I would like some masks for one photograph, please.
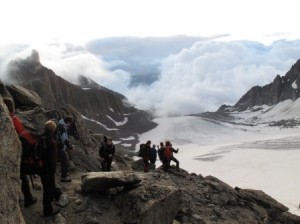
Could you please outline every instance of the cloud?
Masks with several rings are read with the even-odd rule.
[[[284,75],[299,57],[300,47],[300,41],[288,41],[283,40],[275,42],[271,46],[266,46],[256,42],[246,41],[217,42],[215,41],[200,41],[196,43],[189,49],[183,49],[180,53],[170,56],[163,60],[161,69],[160,78],[154,83],[143,91],[140,87],[131,89],[125,94],[131,101],[136,103],[140,108],[152,110],[156,115],[160,116],[176,114],[182,115],[207,111],[214,111],[223,104],[228,104],[232,105],[236,103],[238,99],[252,87],[258,85],[265,85],[273,81],[277,74]]]
[[[269,45],[265,45],[258,42],[248,41],[218,41],[214,39],[202,39],[189,46],[179,47],[164,46],[156,39],[156,43],[151,43],[152,39],[142,39],[137,48],[133,47],[134,42],[113,38],[110,45],[104,47],[109,40],[103,43],[101,48],[94,48],[57,42],[41,45],[31,45],[21,44],[2,47],[0,52],[0,79],[4,78],[4,66],[8,61],[18,57],[25,58],[30,55],[32,49],[36,49],[40,52],[41,63],[72,83],[77,84],[77,75],[85,75],[100,84],[124,95],[138,108],[153,112],[156,116],[181,115],[217,110],[223,104],[233,105],[252,87],[258,85],[262,86],[272,82],[277,74],[284,75],[299,58],[300,53],[300,40],[289,41],[279,40]],[[130,85],[134,77],[141,77],[135,85]],[[158,73],[154,76],[147,72],[152,70]],[[125,45],[117,44],[118,40]],[[163,43],[168,43],[166,38]]]

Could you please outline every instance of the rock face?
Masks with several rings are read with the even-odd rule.
[[[20,60],[11,61],[8,66],[8,73],[10,78],[14,80],[12,84],[18,84],[27,89],[36,92],[42,100],[42,106],[51,109],[59,109],[70,103],[80,114],[91,120],[87,121],[89,128],[95,132],[102,133],[107,132],[112,136],[125,135],[129,132],[134,133],[141,133],[154,128],[156,124],[151,121],[149,115],[143,111],[138,110],[128,103],[126,98],[122,95],[97,84],[91,80],[82,76],[79,77],[79,82],[81,86],[72,84],[58,76],[51,70],[43,66],[40,62],[38,52],[34,51],[31,56],[24,60]],[[98,125],[95,121],[99,122],[103,125]],[[122,128],[117,127],[122,124]]]
[[[242,95],[241,99],[233,106],[240,111],[243,111],[250,107],[264,105],[273,105],[278,103],[287,99],[296,100],[300,95],[300,60],[298,60],[292,67],[289,72],[287,72],[285,76],[281,76],[277,75],[273,82],[269,84],[262,87],[256,86],[252,88],[243,96]]]
[[[0,185],[0,217],[1,223],[5,223],[9,224],[14,223],[25,223],[20,209],[19,202],[20,185],[19,176],[20,159],[21,151],[21,146],[16,133],[12,122],[5,105],[0,94],[0,97],[0,159],[0,174],[1,178]]]

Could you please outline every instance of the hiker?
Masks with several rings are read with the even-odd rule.
[[[150,168],[154,170],[155,169],[155,165],[157,157],[157,151],[156,146],[154,143],[152,147],[150,150],[149,156],[150,164]]]
[[[71,180],[68,171],[70,165],[70,161],[69,156],[67,152],[67,150],[72,150],[73,148],[69,141],[69,135],[68,137],[67,126],[71,124],[73,120],[71,116],[67,116],[59,120],[57,130],[56,136],[57,140],[57,150],[61,165],[61,177],[60,181],[63,182],[70,182]]]
[[[151,141],[149,140],[145,143],[147,144],[144,144],[142,149],[141,152],[141,156],[143,160],[144,166],[144,172],[149,172],[149,161],[150,157]]]
[[[158,146],[159,148],[158,149],[158,153],[159,159],[162,163],[163,162],[164,156],[164,148],[165,150],[164,143],[162,142],[160,142],[160,146]]]
[[[168,144],[168,147],[170,151],[170,156],[168,156],[168,158],[169,162],[174,161],[176,164],[176,170],[179,171],[179,161],[175,158],[173,154],[174,152],[177,153],[178,153],[179,149],[175,150],[172,146],[172,145],[168,140],[166,143],[166,147]]]
[[[99,153],[101,161],[101,165],[102,171],[108,172],[111,171],[111,166],[114,154],[115,154],[115,147],[113,143],[112,142],[112,137],[107,137],[105,136],[103,144],[100,145]]]
[[[36,203],[37,202],[37,198],[33,196],[32,195],[30,189],[29,182],[27,177],[28,171],[28,167],[26,163],[23,161],[25,160],[24,149],[26,146],[35,144],[36,140],[32,134],[26,130],[25,129],[22,123],[18,117],[14,114],[15,110],[15,107],[13,99],[9,98],[3,98],[3,100],[7,107],[13,122],[16,131],[19,136],[20,139],[22,144],[22,153],[21,158],[20,169],[21,189],[23,194],[24,200],[24,207],[28,207]]]
[[[41,141],[44,146],[45,164],[41,170],[40,176],[43,187],[43,216],[49,216],[54,215],[60,212],[60,209],[53,209],[52,202],[54,199],[58,200],[62,192],[57,190],[55,183],[55,178],[57,155],[57,148],[55,138],[56,125],[54,121],[50,120],[45,123],[44,132],[41,136]]]

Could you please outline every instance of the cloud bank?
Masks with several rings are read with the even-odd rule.
[[[235,104],[241,96],[247,92],[251,87],[258,85],[262,86],[272,82],[277,74],[284,75],[300,57],[300,40],[289,41],[285,40],[279,40],[269,45],[264,45],[258,42],[248,41],[219,41],[215,39],[207,39],[195,40],[179,46],[170,44],[164,48],[162,44],[152,43],[150,39],[141,40],[137,47],[136,43],[127,40],[126,44],[120,44],[115,47],[111,44],[100,48],[96,45],[78,46],[62,43],[53,43],[41,46],[23,45],[1,46],[0,61],[0,78],[5,80],[5,65],[8,61],[17,57],[25,58],[30,55],[32,48],[39,50],[42,65],[51,69],[58,75],[63,77],[71,82],[76,84],[78,75],[84,75],[91,78],[99,84],[125,95],[137,108],[152,111],[156,116],[181,115],[216,110],[223,104]],[[132,77],[143,77],[144,82],[140,82],[135,85],[131,85]],[[120,39],[113,38],[104,42],[117,43]],[[152,71],[157,76],[151,76],[152,80],[148,81]]]

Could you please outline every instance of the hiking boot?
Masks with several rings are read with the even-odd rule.
[[[54,216],[60,212],[60,208],[57,208],[53,209],[53,211],[49,213],[44,213],[44,215],[45,217]]]
[[[66,177],[61,177],[60,181],[63,182],[71,182],[72,181],[70,177],[68,176]]]
[[[33,198],[29,201],[25,201],[24,207],[26,208],[36,203],[37,202],[37,198],[35,197],[31,197]]]

